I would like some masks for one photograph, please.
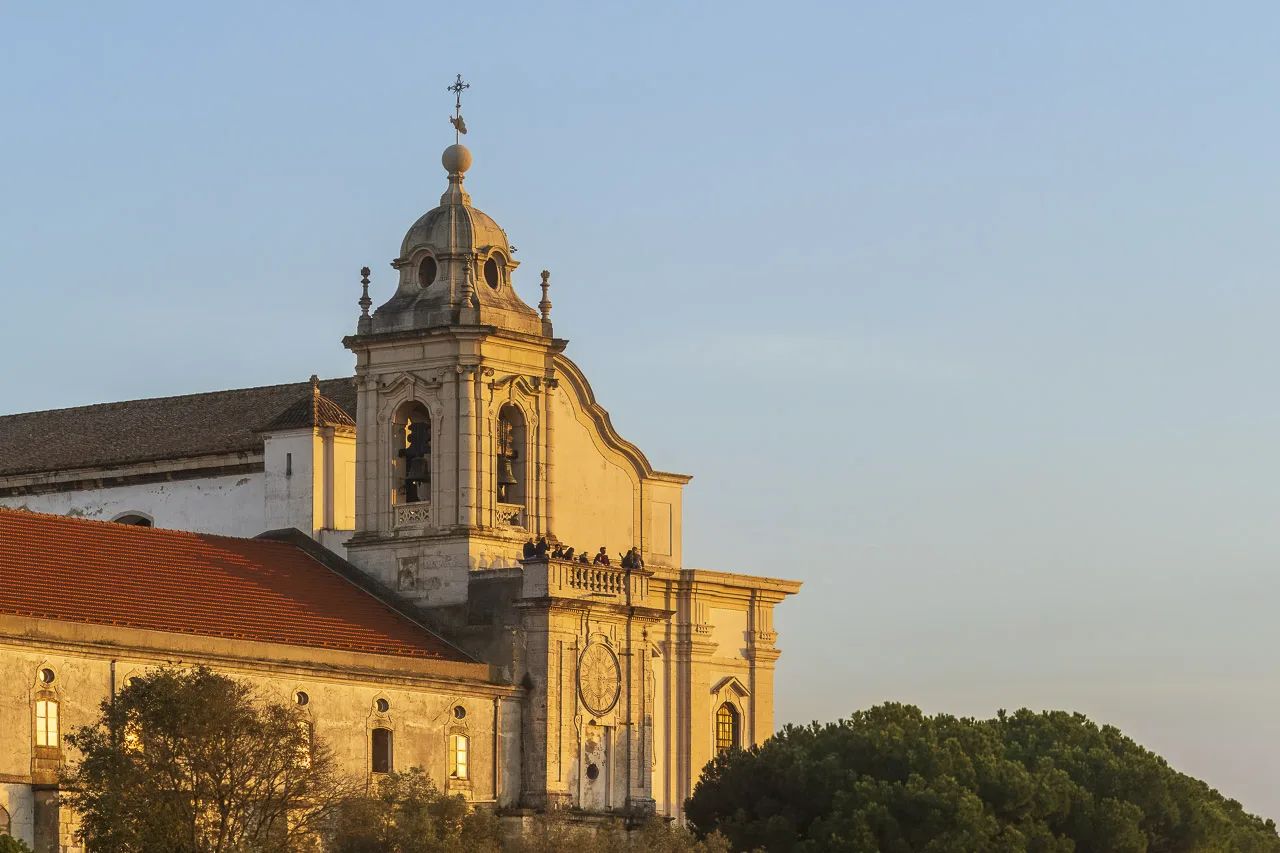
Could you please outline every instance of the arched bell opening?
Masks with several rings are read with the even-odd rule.
[[[497,455],[495,470],[497,502],[504,521],[514,526],[523,526],[524,510],[527,495],[526,424],[523,412],[515,405],[505,405],[499,412],[495,440]]]
[[[393,445],[395,449],[395,485],[392,503],[397,504],[410,504],[429,502],[431,493],[432,469],[431,455],[432,430],[430,414],[424,405],[416,402],[410,402],[400,406],[393,419]]]

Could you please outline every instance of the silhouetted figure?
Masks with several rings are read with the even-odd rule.
[[[633,568],[632,559],[632,552],[629,551],[621,555],[620,566],[625,569]]]
[[[551,558],[556,559],[563,559],[565,555],[564,551],[563,546],[558,543],[551,553]]]
[[[575,559],[575,550],[572,546],[563,552],[563,559],[567,560],[571,560]]]
[[[602,545],[595,557],[594,561],[594,565],[611,566],[610,558],[605,547]]]
[[[535,556],[539,558],[547,556],[549,550],[549,546],[545,538],[546,537],[539,537],[535,547]]]
[[[523,548],[523,555],[525,559],[532,558],[536,552],[536,546],[533,539],[531,537],[525,544]]]
[[[591,560],[585,552],[578,557],[580,563],[585,564],[591,564]]]
[[[623,566],[628,568],[637,569],[643,569],[644,563],[637,547],[633,546],[623,558]]]

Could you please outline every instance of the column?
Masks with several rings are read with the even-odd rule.
[[[459,425],[457,456],[458,474],[457,478],[458,509],[457,524],[467,527],[474,527],[476,522],[475,485],[475,398],[472,378],[476,370],[475,366],[459,366],[457,389],[458,411],[457,421]]]

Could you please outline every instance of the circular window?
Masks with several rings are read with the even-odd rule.
[[[599,777],[599,767],[593,763],[588,766],[586,773],[589,780],[594,781]]]
[[[491,257],[485,262],[483,270],[485,280],[490,287],[496,290],[499,286],[499,270],[496,258]]]
[[[379,713],[385,713],[389,711],[389,702],[383,698],[376,699],[376,708]]]
[[[453,714],[455,718],[460,720],[466,718],[466,709],[462,706],[458,705],[453,710]]]
[[[306,706],[309,702],[309,695],[303,691],[297,691],[294,696],[295,702],[298,706]]]
[[[436,278],[437,274],[437,263],[434,258],[427,256],[420,262],[419,275],[419,282],[421,287],[425,288],[432,284]]]
[[[39,672],[38,676],[40,681],[45,684],[51,684],[55,679],[55,674],[53,670],[48,668],[42,668]]]

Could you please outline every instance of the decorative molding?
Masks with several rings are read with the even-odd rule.
[[[727,676],[718,682],[710,691],[712,695],[717,697],[726,692],[731,692],[735,694],[740,698],[746,698],[750,696],[750,692],[736,676]]]

